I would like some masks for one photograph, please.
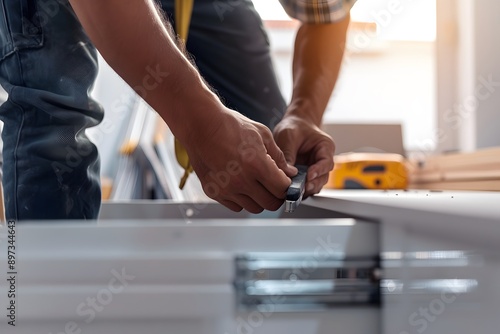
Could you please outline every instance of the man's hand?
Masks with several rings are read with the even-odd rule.
[[[298,116],[288,115],[278,124],[274,130],[274,135],[276,142],[283,152],[287,161],[291,165],[298,164],[309,165],[305,196],[309,196],[318,193],[327,182],[329,173],[333,168],[333,157],[335,149],[334,143],[331,137],[324,132],[312,122]]]
[[[291,183],[289,176],[294,176],[297,172],[296,168],[288,166],[284,155],[275,142],[268,128],[220,105],[220,111],[211,113],[213,119],[206,119],[201,123],[194,119],[196,130],[185,144],[193,167],[200,180],[207,195],[234,211],[241,211],[243,208],[252,213],[261,213],[264,209],[276,211],[283,204],[286,192]],[[204,126],[198,128],[197,123]]]
[[[348,14],[344,19],[334,23],[326,24],[302,24],[296,36],[293,65],[293,95],[287,111],[283,119],[276,127],[274,131],[275,140],[286,156],[288,163],[293,164],[303,164],[309,166],[305,195],[308,196],[319,192],[328,180],[329,171],[333,170],[333,158],[335,147],[333,140],[319,128],[322,122],[322,118],[338,76],[342,60],[346,37],[346,32],[350,19]]]

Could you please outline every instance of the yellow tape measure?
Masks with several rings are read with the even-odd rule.
[[[406,189],[408,185],[408,172],[406,166],[404,157],[398,154],[378,153],[349,153],[339,155],[334,157],[335,165],[334,169],[330,172],[328,182],[325,188],[336,189]]]
[[[187,40],[193,7],[193,0],[175,0],[175,20],[176,30],[181,40],[186,44]],[[182,144],[175,137],[175,150],[176,158],[179,164],[184,170],[184,174],[180,181],[179,188],[183,189],[187,180],[189,176],[193,171],[188,154],[186,150]]]

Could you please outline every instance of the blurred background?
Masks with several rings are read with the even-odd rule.
[[[351,13],[352,24],[343,66],[341,74],[324,119],[328,123],[399,123],[403,125],[405,147],[410,150],[420,149],[422,141],[433,137],[436,126],[436,44],[436,0],[402,1],[395,15],[388,11],[391,0],[358,0]],[[297,24],[288,19],[278,1],[254,0],[255,6],[265,21],[270,36],[273,54],[285,97],[290,98],[292,89],[291,68],[293,45]],[[427,149],[435,149],[435,144]]]

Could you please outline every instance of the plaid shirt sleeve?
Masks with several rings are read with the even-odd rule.
[[[333,23],[342,20],[349,12],[356,0],[280,0],[283,7],[289,16],[298,20],[304,23]]]

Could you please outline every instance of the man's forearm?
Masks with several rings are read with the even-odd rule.
[[[134,87],[139,87],[138,91],[145,99],[162,117],[169,125],[176,136],[182,141],[187,140],[191,132],[196,131],[196,127],[185,120],[197,120],[203,125],[202,117],[206,117],[200,106],[220,103],[216,97],[206,86],[196,70],[178,49],[170,33],[169,28],[160,16],[152,0],[70,0],[75,12],[90,38],[106,60],[127,83]]]
[[[271,131],[262,124],[254,122],[223,105],[204,83],[197,71],[177,48],[168,30],[167,25],[161,18],[152,0],[69,0],[90,38],[110,65],[122,76],[129,85],[142,87],[143,97],[165,120],[174,134],[186,148],[192,166],[200,180],[206,194],[232,210],[239,211],[244,208],[253,213],[260,213],[263,209],[276,210],[282,205],[286,190],[291,182],[289,176],[296,175],[296,169],[288,165],[282,152],[274,141]],[[225,179],[224,184],[219,183],[220,174]]]
[[[349,17],[340,22],[331,24],[303,24],[298,31],[295,44],[295,48],[293,64],[293,93],[291,102],[287,112],[288,114],[297,115],[310,121],[319,126],[323,115],[338,77],[339,72],[342,60],[346,37],[346,33],[349,22]]]

